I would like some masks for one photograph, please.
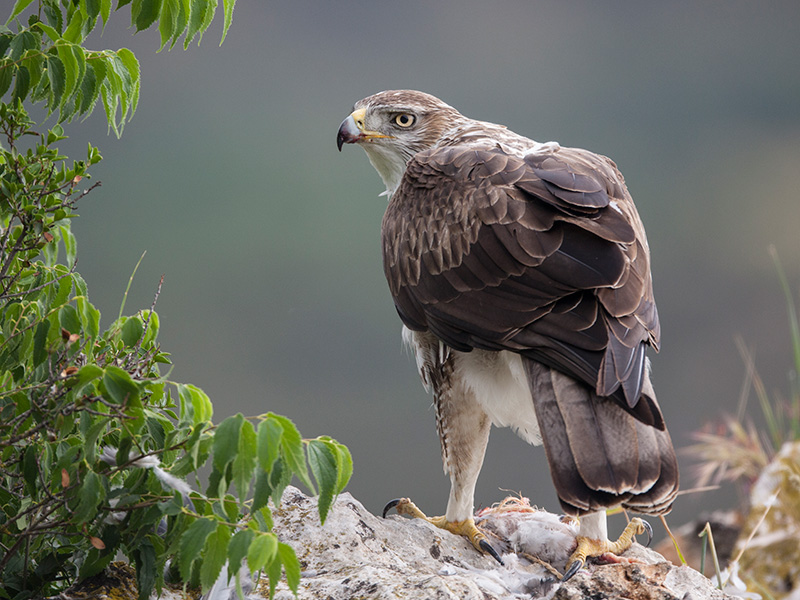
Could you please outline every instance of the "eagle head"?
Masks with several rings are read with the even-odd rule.
[[[352,112],[342,123],[338,131],[337,144],[340,152],[344,143],[358,143],[364,148],[370,161],[381,177],[390,195],[399,184],[409,160],[419,152],[436,146],[448,131],[465,119],[457,110],[431,95],[421,92],[409,90],[391,90],[381,92],[363,99],[356,103]]]

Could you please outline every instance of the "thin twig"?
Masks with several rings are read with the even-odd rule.
[[[127,284],[126,289],[123,295],[123,299],[120,308],[118,319],[122,317],[128,294],[132,284],[132,282],[139,267],[143,259],[146,254],[145,250],[136,264]]]

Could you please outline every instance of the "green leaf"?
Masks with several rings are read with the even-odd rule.
[[[77,375],[77,381],[74,388],[79,391],[88,383],[102,376],[104,372],[103,369],[94,364],[87,364],[80,368]]]
[[[4,56],[12,41],[14,36],[9,32],[4,32],[0,31],[0,57]],[[0,30],[2,30],[1,26]]]
[[[131,436],[127,434],[121,437],[117,450],[116,459],[116,464],[119,466],[126,464],[130,457],[130,451],[133,446],[133,440]]]
[[[207,537],[205,545],[205,549],[202,567],[200,571],[201,584],[203,591],[207,593],[214,584],[220,573],[222,567],[227,562],[228,548],[231,536],[229,526],[221,523],[216,526],[216,531]]]
[[[228,556],[229,572],[234,574],[238,597],[243,598],[244,594],[239,576],[239,570],[246,556],[255,534],[253,530],[248,528],[237,532],[233,537],[228,547]]]
[[[275,559],[268,565],[267,570],[269,581],[269,599],[273,598],[276,586],[280,579],[281,575],[281,566],[282,568],[280,557],[276,554]]]
[[[308,445],[308,460],[310,467],[318,486],[319,492],[318,507],[321,523],[324,524],[326,518],[334,497],[338,480],[336,451],[330,441],[311,440]]]
[[[87,71],[81,86],[82,99],[79,114],[91,114],[101,92],[102,87],[106,77],[106,66],[101,58],[93,57],[87,61]]]
[[[54,307],[59,307],[65,304],[73,287],[73,281],[68,277],[64,277],[59,280],[58,285],[57,292],[52,301],[51,306]]]
[[[224,21],[222,38],[220,44],[221,46],[224,41],[232,21],[233,12],[236,0],[223,0],[224,12]]]
[[[34,498],[38,497],[37,489],[38,487],[38,469],[37,454],[38,454],[36,446],[31,445],[27,447],[23,456],[23,476],[30,496]]]
[[[292,421],[285,417],[269,413],[269,418],[273,418],[280,423],[283,429],[283,434],[281,438],[281,447],[282,453],[287,465],[291,470],[309,490],[314,491],[314,487],[309,477],[305,457],[303,450],[303,443],[300,434]]]
[[[71,268],[73,267],[76,259],[77,251],[77,245],[75,237],[72,233],[68,223],[59,227],[61,237],[65,247],[66,252],[67,266]]]
[[[29,70],[24,66],[20,66],[16,69],[15,76],[15,82],[14,89],[12,93],[12,101],[16,103],[18,101],[20,102],[24,101],[28,94],[31,79]]]
[[[148,539],[142,542],[138,547],[135,556],[136,572],[138,593],[138,600],[146,600],[150,598],[156,581],[156,551],[151,541]]]
[[[191,0],[191,6],[187,31],[184,41],[184,49],[186,49],[197,34],[200,33],[200,38],[198,41],[202,38],[203,26],[206,20],[207,14],[211,11],[210,0]]]
[[[81,332],[81,322],[75,307],[69,304],[67,304],[62,306],[59,312],[59,322],[64,329],[73,334]]]
[[[60,32],[63,30],[63,15],[60,7],[56,4],[44,3],[43,8],[46,17],[50,25]]]
[[[213,416],[213,406],[208,396],[199,388],[190,384],[178,384],[178,390],[181,407],[181,412],[180,416],[181,420],[191,420],[194,426],[211,420]]]
[[[62,36],[65,41],[80,44],[83,40],[83,32],[84,16],[81,11],[74,11]]]
[[[40,36],[30,31],[22,31],[13,38],[9,45],[9,55],[13,62],[19,61],[23,56],[27,50],[38,50],[39,46],[39,40]]]
[[[120,404],[129,403],[137,399],[139,395],[139,386],[133,380],[129,374],[121,368],[113,366],[107,366],[103,376],[103,383],[108,393],[106,397],[113,402]]]
[[[272,531],[274,524],[271,511],[269,508],[265,506],[257,510],[253,509],[251,512],[257,526],[252,529],[263,532],[268,532]]]
[[[84,435],[84,454],[86,461],[90,464],[94,463],[96,456],[97,441],[100,436],[107,428],[107,419],[101,418],[96,422],[92,423]],[[88,415],[88,413],[83,412],[81,415],[81,420],[83,420],[84,415]]]
[[[260,467],[267,471],[271,469],[279,454],[281,437],[283,433],[283,428],[277,420],[268,418],[263,420],[259,423],[257,437],[258,458]]]
[[[338,473],[336,486],[337,494],[344,490],[352,475],[353,471],[353,462],[351,454],[348,448],[342,444],[335,442],[333,442],[337,455],[337,473]]]
[[[111,0],[101,0],[100,14],[103,22],[103,31],[106,25],[109,18],[111,10],[111,4],[112,4]]]
[[[191,11],[191,0],[179,0],[178,4],[179,10],[177,17],[177,21],[174,34],[170,44],[170,49],[172,49],[176,43],[180,35],[186,31],[188,23],[190,11]]]
[[[205,13],[205,17],[202,25],[201,26],[201,39],[203,33],[207,30],[213,20],[218,3],[217,0],[212,0],[209,4],[208,8]]]
[[[140,65],[133,52],[126,48],[122,48],[117,51],[117,55],[121,63],[127,71],[127,78],[130,88],[127,94],[129,98],[130,116],[135,112],[138,105],[140,82]]]
[[[170,39],[174,37],[178,23],[178,18],[181,8],[181,0],[162,0],[161,11],[159,22],[159,30],[161,41],[159,51],[161,51]]]
[[[88,69],[86,52],[80,45],[72,45],[71,50],[77,65],[77,71],[76,82],[77,84],[72,93],[71,100],[73,100],[74,108],[68,116],[70,120],[78,111],[81,105],[81,92],[83,88],[83,80],[85,79]]]
[[[217,526],[216,521],[210,518],[204,517],[198,519],[191,523],[181,536],[179,547],[179,569],[181,577],[184,581],[189,581],[191,577],[191,573],[192,565],[199,556],[206,543],[206,539],[216,530]]]
[[[248,568],[253,572],[263,569],[272,562],[278,552],[279,544],[276,536],[271,533],[262,533],[257,535],[251,543],[247,553],[247,558]]]
[[[124,344],[128,347],[134,347],[140,340],[144,331],[144,325],[141,319],[137,316],[131,316],[133,317],[128,317],[122,327],[121,334],[121,338]]]
[[[165,432],[162,423],[158,420],[152,417],[146,417],[146,426],[149,433],[157,447],[163,448],[165,444]]]
[[[76,300],[77,308],[83,330],[86,336],[91,340],[96,339],[99,334],[99,328],[100,312],[84,297],[78,297]]]
[[[88,522],[96,515],[98,507],[105,497],[105,491],[102,485],[100,476],[92,471],[88,471],[84,477],[83,481],[78,493],[79,498],[79,502],[77,507],[73,514],[74,519],[78,523]]]
[[[221,472],[224,472],[228,464],[235,458],[239,445],[239,439],[241,430],[243,426],[244,418],[240,413],[227,418],[219,425],[214,433],[213,450],[213,463],[215,468]]]
[[[117,110],[119,109],[122,92],[122,86],[119,78],[111,67],[112,59],[106,56],[102,58],[106,70],[104,80],[101,87],[101,95],[106,116],[109,127],[113,129],[118,138],[124,125],[125,109],[123,106],[122,124],[117,114]]]
[[[55,56],[48,56],[46,60],[47,70],[47,75],[50,86],[50,100],[47,105],[52,112],[60,105],[65,89],[67,78],[65,66],[59,57]]]
[[[226,470],[221,471],[214,467],[208,478],[208,484],[206,492],[206,495],[214,497],[219,497],[224,495],[229,484],[229,481],[226,476]]]
[[[243,560],[247,557],[248,551],[256,534],[252,529],[247,528],[239,531],[233,535],[228,546],[228,550],[229,572],[236,573],[241,565]]]
[[[156,20],[159,16],[161,5],[161,0],[133,0],[131,11],[132,20],[131,24],[135,27],[137,32],[148,29]]]
[[[49,321],[45,319],[38,324],[35,330],[32,356],[34,368],[39,365],[48,357],[46,345],[50,325]]]
[[[65,78],[64,82],[63,93],[65,99],[71,96],[75,90],[76,85],[79,80],[79,68],[78,61],[72,49],[73,44],[61,44],[56,46],[58,57],[63,65]]]
[[[233,481],[240,499],[244,501],[247,495],[252,477],[256,464],[256,454],[257,438],[255,429],[250,421],[244,420],[241,429],[238,444],[238,451],[233,462]]]
[[[86,11],[87,15],[90,20],[95,20],[98,16],[100,12],[100,0],[85,0]]]
[[[6,22],[6,26],[8,26],[16,16],[20,14],[33,0],[17,0],[13,8],[10,16]]]
[[[300,578],[301,569],[294,550],[290,545],[278,542],[278,554],[283,565],[283,568],[286,574],[287,584],[292,591],[296,596]]]
[[[115,556],[115,552],[106,549],[101,551],[93,547],[88,553],[86,560],[80,566],[78,575],[79,579],[84,579],[102,572]],[[107,533],[100,537],[104,543],[108,546],[106,538]]]
[[[0,98],[7,92],[10,87],[14,70],[12,62],[9,60],[4,59],[0,61]]]
[[[160,328],[160,320],[158,315],[155,311],[145,310],[140,313],[143,320],[147,321],[147,328],[142,339],[142,346],[146,347],[156,339]]]
[[[43,31],[48,37],[51,41],[56,42],[62,38],[56,29],[40,21],[35,24],[35,26]]]
[[[288,485],[291,481],[292,475],[292,471],[286,465],[282,456],[274,465],[269,474],[270,494],[276,506],[280,505],[282,495]]]
[[[256,479],[254,487],[252,505],[252,510],[256,511],[266,506],[272,491],[272,487],[270,481],[270,471],[259,470],[256,475]]]

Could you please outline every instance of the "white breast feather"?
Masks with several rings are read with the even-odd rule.
[[[539,445],[542,440],[527,379],[520,356],[507,351],[493,352],[474,350],[468,353],[455,352],[455,376],[462,378],[466,386],[472,390],[480,404],[495,426],[502,427],[511,427],[519,436],[530,444]]]
[[[523,439],[532,445],[540,445],[542,440],[526,376],[520,356],[507,351],[493,352],[477,350],[467,353],[451,350],[441,342],[431,343],[435,338],[430,334],[421,334],[410,330],[404,326],[402,330],[403,341],[414,353],[417,366],[426,391],[431,391],[431,370],[445,361],[451,353],[454,358],[454,376],[462,380],[465,386],[474,394],[476,399],[493,424],[498,427],[510,427]]]

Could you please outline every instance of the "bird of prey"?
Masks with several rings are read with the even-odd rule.
[[[617,506],[655,516],[669,511],[678,489],[677,459],[650,380],[646,346],[659,347],[660,327],[653,294],[648,245],[643,226],[618,167],[609,159],[586,150],[533,141],[496,124],[469,119],[436,97],[415,90],[384,91],[358,101],[338,130],[337,144],[360,144],[383,181],[390,200],[381,226],[384,272],[403,327],[403,339],[413,349],[424,385],[432,391],[444,466],[452,484],[445,515],[428,518],[406,497],[387,505],[468,538],[475,547],[500,559],[473,520],[474,491],[492,425],[510,427],[529,444],[544,444],[552,479],[564,512],[581,517],[579,544],[569,563],[565,578],[575,573],[589,556],[624,551],[646,526],[635,517],[617,542],[608,542],[605,510]]]

